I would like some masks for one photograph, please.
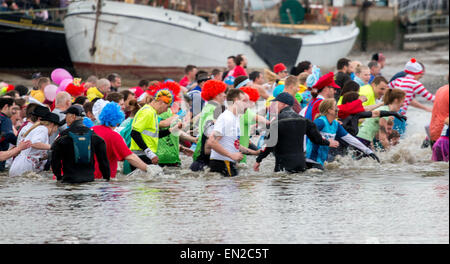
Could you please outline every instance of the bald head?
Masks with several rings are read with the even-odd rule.
[[[109,80],[104,78],[97,80],[97,89],[104,94],[106,94],[110,92],[111,90],[111,84]]]
[[[68,93],[64,91],[57,93],[55,100],[55,107],[60,109],[64,111],[70,107],[71,103],[71,95]]]

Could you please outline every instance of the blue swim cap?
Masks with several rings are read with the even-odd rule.
[[[234,85],[235,78],[233,76],[229,76],[225,78],[224,81],[227,85]]]
[[[116,103],[115,102],[111,102],[107,104],[106,104],[104,108],[102,110],[100,114],[99,118],[100,124],[108,126],[115,127],[119,125],[124,121],[125,115],[122,111],[120,106]]]
[[[276,86],[273,92],[273,97],[276,97],[284,91],[285,85],[279,85],[277,86]]]

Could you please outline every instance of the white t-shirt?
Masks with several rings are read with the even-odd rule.
[[[216,121],[214,127],[214,132],[218,132],[222,137],[219,142],[228,152],[233,153],[239,152],[239,137],[240,133],[239,124],[239,118],[230,111],[227,110],[221,114]],[[234,162],[230,157],[223,156],[212,149],[210,158],[214,160],[225,160],[229,161]]]
[[[23,136],[29,129],[30,128],[32,127],[34,123],[30,122],[28,122],[20,131],[18,135],[17,140],[18,143],[22,141],[23,141]]]
[[[42,171],[46,162],[47,161],[42,158],[47,154],[47,150],[40,150],[30,147],[30,148],[23,150],[14,160],[11,166],[9,173],[10,176],[20,176],[27,172],[38,172]],[[31,140],[32,144],[37,143],[43,143],[48,144],[49,142],[48,130],[47,127],[40,125],[31,131],[23,140]]]

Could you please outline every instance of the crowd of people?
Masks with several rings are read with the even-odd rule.
[[[58,12],[49,12],[48,8],[49,9],[61,8],[65,8],[69,5],[69,0],[0,0],[0,12],[10,12],[13,14],[22,16],[26,18],[39,19],[37,20],[48,21],[55,20],[61,16]]]
[[[405,67],[389,80],[381,72],[387,60],[382,53],[376,53],[367,65],[343,57],[336,64],[337,72],[322,73],[319,67],[308,61],[302,61],[290,70],[281,62],[269,70],[248,72],[246,55],[228,56],[226,70],[216,69],[209,72],[188,64],[185,69],[185,75],[179,82],[169,79],[162,81],[141,80],[135,88],[122,88],[121,77],[117,74],[111,74],[105,78],[91,76],[83,82],[76,78],[54,93],[50,93],[54,79],[37,73],[32,76],[33,88],[0,82],[0,123],[1,129],[0,152],[0,171],[9,170],[9,176],[19,176],[29,172],[51,171],[55,179],[70,183],[88,182],[103,178],[108,180],[117,176],[119,162],[123,162],[123,175],[136,170],[149,171],[155,166],[181,166],[180,154],[192,157],[191,170],[216,172],[226,176],[239,175],[239,163],[249,163],[248,155],[257,156],[251,167],[259,172],[261,162],[272,153],[275,157],[274,171],[301,172],[313,168],[324,170],[324,163],[334,161],[337,156],[349,155],[355,159],[371,158],[380,162],[376,152],[387,151],[401,140],[405,132],[408,106],[413,106],[432,113],[428,139],[433,149],[432,160],[448,162],[449,154],[448,125],[449,121],[449,85],[442,86],[434,96],[419,82],[425,73],[425,66],[413,58],[406,62]],[[420,103],[414,98],[419,95],[435,103],[431,108]]]

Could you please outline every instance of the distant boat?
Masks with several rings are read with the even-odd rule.
[[[259,28],[255,34],[247,30],[234,30],[209,23],[202,18],[194,15],[161,8],[120,2],[100,1],[100,6],[93,0],[71,3],[64,21],[67,43],[72,61],[77,72],[81,77],[92,74],[103,75],[113,72],[132,78],[176,78],[182,76],[184,68],[189,63],[205,69],[224,67],[228,55],[245,54],[251,68],[260,69],[271,67],[276,63],[283,62],[289,67],[303,60],[308,60],[323,67],[334,67],[337,60],[349,53],[359,32],[355,24],[320,31],[315,34],[292,34],[295,26],[289,26],[287,30],[291,32],[289,36],[279,33],[264,32]],[[283,30],[272,27],[272,31]]]
[[[0,12],[0,49],[2,52],[2,58],[0,61],[0,68],[41,68],[64,67],[72,67],[69,52],[66,43],[63,23],[51,19],[45,20],[29,15],[30,11],[20,11]],[[50,15],[55,14],[60,11],[65,13],[65,9],[53,9],[54,12],[50,12]],[[34,10],[35,13],[40,10]]]

